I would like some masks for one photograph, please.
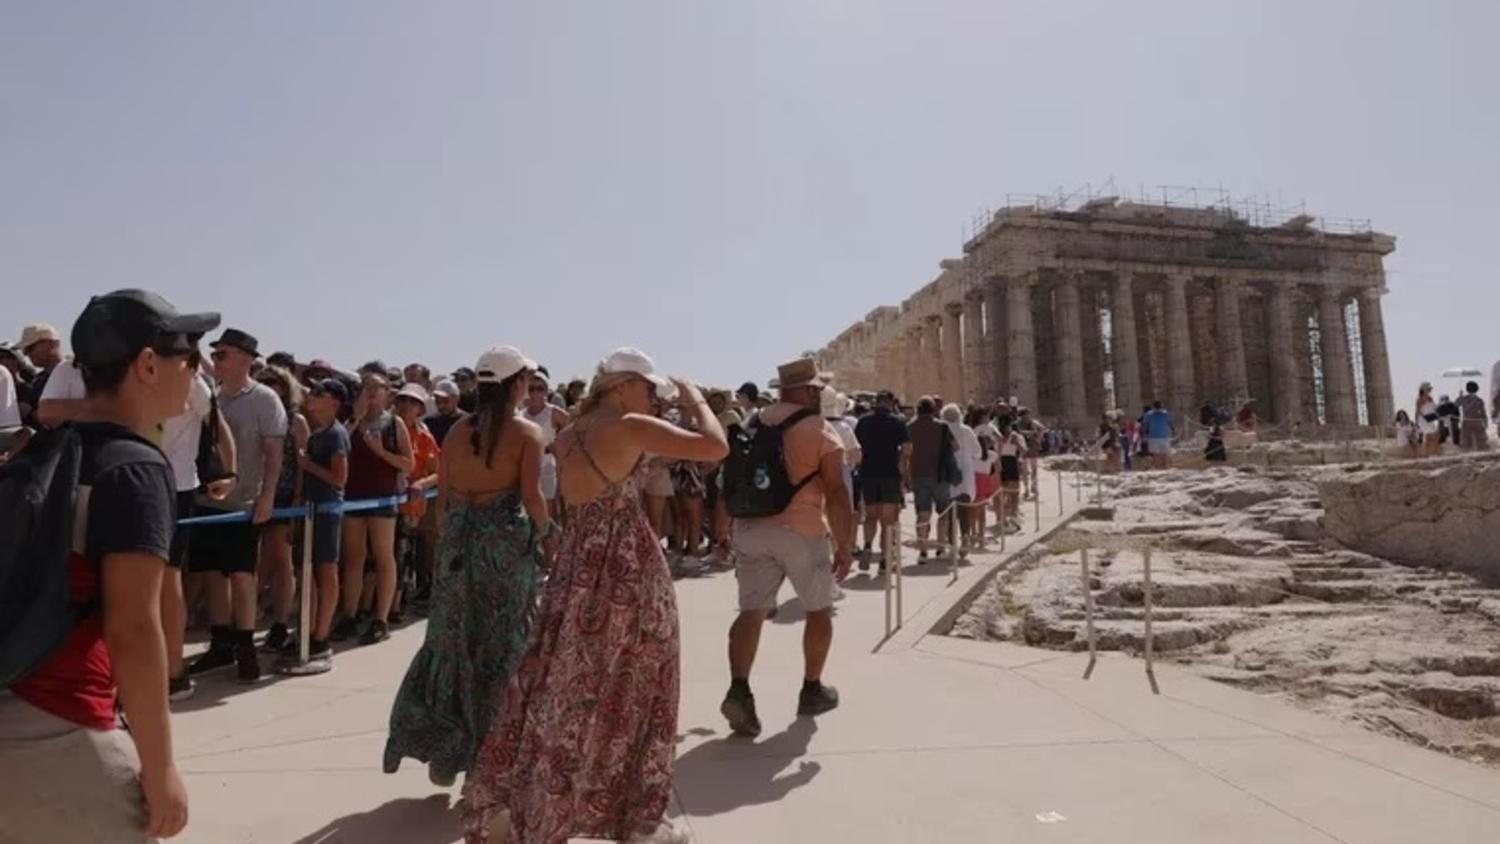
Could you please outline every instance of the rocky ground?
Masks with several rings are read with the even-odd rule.
[[[1087,648],[1080,553],[1089,548],[1098,647],[1105,650],[1142,650],[1145,553],[1151,549],[1154,644],[1159,658],[1184,664],[1215,680],[1266,693],[1284,695],[1314,709],[1468,759],[1500,766],[1500,593],[1468,575],[1443,568],[1397,563],[1346,548],[1325,534],[1319,485],[1351,472],[1351,466],[1265,468],[1247,467],[1138,473],[1104,479],[1104,501],[1003,572],[955,625],[950,635],[1073,650]]]

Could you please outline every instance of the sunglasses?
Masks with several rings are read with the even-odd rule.
[[[162,358],[185,358],[189,367],[195,368],[202,362],[202,355],[197,345],[190,340],[184,340],[179,336],[167,336],[159,339],[151,345],[153,352]],[[186,347],[180,344],[180,340],[187,343]]]
[[[533,393],[544,393],[548,392],[548,388],[543,385],[532,385],[528,387],[528,392]]]

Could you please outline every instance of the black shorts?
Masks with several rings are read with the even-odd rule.
[[[175,525],[167,562],[167,566],[180,570],[188,559],[189,547],[189,536],[193,526]],[[176,492],[176,516],[179,521],[194,515],[196,494],[194,490]]]
[[[859,471],[856,467],[851,474],[852,498],[852,505],[857,512],[862,505],[863,501],[861,476]]]
[[[860,482],[861,495],[864,502],[871,505],[900,505],[904,503],[904,494],[900,478],[882,477],[861,477]]]
[[[191,553],[189,559],[189,569],[193,572],[218,572],[226,575],[238,573],[255,573],[257,566],[260,528],[246,521],[224,524],[192,525]],[[208,508],[202,508],[197,515],[212,515],[218,512]]]
[[[315,564],[323,564],[338,563],[340,559],[342,513],[318,513],[313,518],[312,559]]]

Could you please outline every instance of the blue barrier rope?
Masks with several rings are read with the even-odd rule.
[[[349,513],[373,510],[408,503],[408,495],[400,495],[350,501],[333,501],[316,505],[315,512],[320,514],[333,513]],[[252,511],[235,511],[211,515],[190,517],[178,520],[177,524],[191,526],[250,522]],[[306,517],[306,506],[274,508],[269,519],[276,520]],[[425,498],[432,499],[437,495],[436,487],[426,490]]]

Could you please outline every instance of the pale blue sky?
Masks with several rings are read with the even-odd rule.
[[[1,332],[14,340],[23,322],[46,318],[66,328],[90,293],[123,286],[155,287],[184,307],[216,307],[266,345],[353,366],[372,356],[452,368],[494,343],[513,342],[563,374],[581,373],[614,345],[640,344],[668,369],[722,384],[769,377],[777,361],[819,344],[878,304],[896,303],[935,275],[939,258],[958,255],[967,221],[1005,196],[1092,183],[1206,185],[1306,202],[1311,214],[1368,218],[1398,239],[1386,309],[1399,404],[1444,366],[1494,362],[1500,290],[1494,279],[1500,113],[1497,5],[1486,2],[890,2],[886,0],[758,0],[754,2],[440,2],[72,3],[7,3],[0,15],[0,259],[7,307]]]

